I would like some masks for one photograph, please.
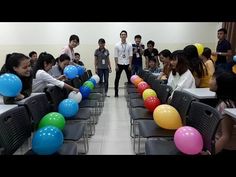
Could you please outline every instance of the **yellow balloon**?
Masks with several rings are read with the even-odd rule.
[[[152,89],[147,89],[143,92],[142,97],[143,95],[143,100],[145,100],[150,96],[156,96],[157,98],[157,96],[156,92]]]
[[[203,45],[199,43],[196,43],[194,44],[197,49],[199,57],[201,55],[202,55],[204,48],[204,46]]]
[[[232,72],[236,74],[236,63],[232,68]]]
[[[181,127],[182,127],[182,121],[180,116],[177,110],[172,106],[166,104],[162,104],[155,108],[154,112],[153,113],[154,120],[156,124],[162,128],[171,130],[175,130]]]

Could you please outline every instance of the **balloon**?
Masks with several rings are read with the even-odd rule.
[[[134,83],[134,81],[137,77],[138,78],[140,77],[137,75],[132,75],[130,79],[131,83]]]
[[[141,94],[147,89],[151,87],[146,83],[147,82],[141,81],[138,85],[138,92]]]
[[[232,71],[235,75],[236,73],[236,63],[232,68]]]
[[[85,86],[81,86],[79,89],[83,99],[88,98],[91,91],[89,87]]]
[[[99,83],[100,79],[100,78],[97,74],[94,75],[90,78],[92,78],[97,82],[95,83]]]
[[[72,65],[69,65],[64,68],[64,73],[67,78],[72,79],[73,79],[77,76],[78,72],[78,71],[77,67]]]
[[[162,104],[155,108],[154,112],[153,113],[154,120],[156,124],[162,128],[167,129],[174,130],[180,128],[182,125],[182,121],[180,116],[176,109],[173,106],[165,104]]]
[[[20,79],[17,75],[9,73],[5,73],[0,76],[0,94],[7,97],[15,97],[20,94],[20,93],[22,89],[22,83]]]
[[[160,100],[155,96],[149,96],[144,102],[144,106],[151,112],[153,112],[154,111],[156,107],[160,105]]]
[[[80,103],[82,99],[82,95],[79,91],[78,93],[74,91],[71,91],[69,95],[68,96],[69,99],[73,99],[74,100],[78,103]]]
[[[65,119],[62,114],[61,114],[57,112],[52,112],[47,114],[41,119],[41,120],[39,124],[39,128],[42,128],[50,125],[53,126],[54,126],[60,129],[61,130],[63,130],[65,125]]]
[[[199,57],[201,54],[202,56],[202,54],[204,50],[204,46],[203,45],[199,43],[196,43],[194,44],[197,49]]]
[[[140,82],[144,80],[143,79],[139,77],[135,79],[134,78],[134,82],[133,80],[135,86],[137,87]]]
[[[153,96],[157,97],[157,96],[156,92],[152,89],[146,89],[143,93],[142,95],[144,100],[145,101],[149,96]]]
[[[92,82],[91,81],[87,81],[85,82],[84,82],[83,86],[86,86],[90,88],[90,90],[93,90],[94,88],[94,86]]]
[[[200,153],[203,147],[203,140],[201,135],[199,132],[199,131],[192,127],[188,126],[184,126],[182,127],[181,127],[175,132],[174,137],[174,141],[177,148],[182,152],[189,155],[194,155]]]
[[[83,67],[79,65],[75,67],[77,67],[77,73],[79,76],[83,76],[83,75],[85,71],[84,67]]]
[[[36,154],[41,155],[50,155],[58,151],[62,144],[64,139],[61,130],[53,126],[47,126],[38,130],[34,135],[32,141],[32,149]]]
[[[58,112],[62,114],[65,118],[71,118],[76,115],[79,109],[79,106],[77,102],[72,99],[64,99],[64,100],[60,102],[58,109]]]
[[[236,64],[236,55],[233,56],[233,60]]]
[[[89,78],[91,79],[87,80],[92,82],[95,87],[96,85],[97,84],[95,79],[93,78]]]

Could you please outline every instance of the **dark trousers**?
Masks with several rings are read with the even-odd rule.
[[[109,74],[109,69],[98,69],[98,75],[100,78],[100,83],[104,83],[105,88],[105,92],[106,94],[108,90],[108,86]],[[103,80],[104,77],[104,82]]]
[[[132,64],[132,66],[131,75],[135,75],[136,74],[141,70],[142,70],[142,65]]]
[[[131,71],[128,69],[129,65],[119,65],[118,63],[118,71],[116,71],[115,86],[115,94],[118,95],[118,90],[120,77],[122,73],[123,70],[125,70],[128,82],[129,83],[130,83]]]

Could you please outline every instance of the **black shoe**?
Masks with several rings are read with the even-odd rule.
[[[115,94],[115,97],[119,97],[118,94]]]

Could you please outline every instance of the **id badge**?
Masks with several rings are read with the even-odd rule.
[[[140,56],[138,52],[136,54],[136,58],[139,58]]]
[[[125,58],[126,58],[126,55],[124,53],[122,57]]]
[[[105,65],[105,59],[102,59],[102,64]]]

